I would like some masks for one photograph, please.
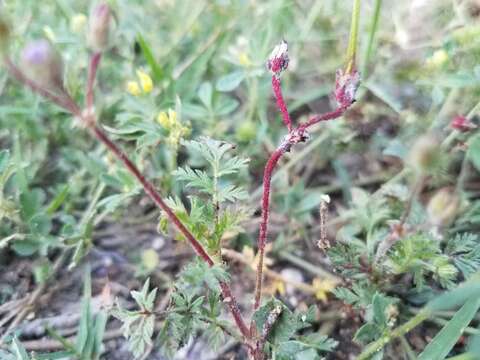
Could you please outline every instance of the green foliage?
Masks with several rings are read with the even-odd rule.
[[[205,337],[213,349],[217,349],[224,341],[226,335],[233,336],[238,339],[239,335],[231,327],[230,323],[220,318],[222,303],[220,296],[220,290],[219,281],[228,281],[228,274],[218,266],[208,267],[203,261],[197,260],[189,264],[181,273],[176,283],[176,288],[172,296],[170,306],[159,334],[157,340],[165,356],[171,358],[175,355],[179,348],[186,344],[188,340],[199,332]],[[205,297],[205,289],[209,290]]]
[[[207,138],[202,138],[201,141],[192,141],[184,142],[184,144],[191,153],[201,157],[208,163],[210,170],[210,174],[204,171],[192,169],[188,167],[178,169],[174,174],[180,181],[186,181],[186,187],[191,187],[209,195],[215,204],[220,204],[226,201],[232,202],[236,200],[246,199],[246,191],[229,183],[223,184],[221,181],[223,177],[236,173],[247,166],[249,160],[240,158],[235,156],[227,159],[225,157],[228,151],[232,149],[232,145],[228,143]]]
[[[409,273],[413,275],[413,281],[419,290],[425,286],[427,276],[431,275],[444,287],[448,288],[453,286],[458,271],[450,262],[449,258],[441,253],[439,241],[434,239],[423,233],[418,233],[407,237],[398,242],[393,248],[386,262],[387,267],[395,274],[402,274]]]
[[[281,313],[273,324],[267,338],[268,342],[266,347],[276,358],[284,360],[311,359],[319,359],[319,353],[332,351],[336,347],[337,342],[317,333],[311,333],[299,335],[299,331],[310,327],[315,318],[315,308],[311,307],[306,313],[298,312],[294,313],[280,301],[275,299],[271,299],[257,310],[254,314],[253,318],[257,329],[257,333],[262,334],[265,324],[268,320],[270,315],[275,308],[280,307]]]
[[[189,151],[195,161],[199,161],[201,166],[207,165],[208,170],[194,169],[188,166],[178,169],[173,173],[176,179],[186,183],[186,187],[197,190],[198,194],[189,196],[190,207],[189,212],[179,198],[168,198],[167,203],[195,236],[206,245],[211,252],[219,252],[222,237],[228,232],[237,234],[241,229],[240,224],[248,215],[246,209],[240,206],[228,204],[247,198],[246,191],[242,188],[234,185],[227,180],[228,175],[236,174],[247,167],[249,160],[235,156],[227,158],[228,151],[232,149],[233,145],[223,142],[204,137],[199,141],[187,141],[183,143]],[[163,217],[160,223],[160,229],[165,231],[168,220]],[[207,196],[209,201],[205,202],[202,194]]]
[[[460,233],[450,237],[447,240],[444,251],[447,256],[452,260],[454,264],[461,272],[466,279],[467,279],[476,272],[477,272],[480,266],[480,242],[478,234],[466,233]]]
[[[152,345],[152,338],[154,330],[155,320],[154,304],[156,296],[157,290],[156,288],[150,291],[150,280],[147,278],[141,291],[131,291],[131,295],[139,309],[131,311],[123,308],[117,302],[116,307],[111,314],[122,322],[122,328],[124,337],[127,339],[129,345],[129,349],[136,358],[140,357],[144,352],[147,346]]]
[[[367,343],[379,337],[389,330],[395,324],[398,311],[395,304],[398,300],[384,295],[377,292],[372,296],[371,305],[368,306],[365,318],[367,322],[356,332],[354,339],[362,343]]]

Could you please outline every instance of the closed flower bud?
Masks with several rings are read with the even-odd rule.
[[[268,59],[267,64],[267,68],[273,75],[280,76],[281,72],[287,69],[289,61],[288,52],[288,45],[286,41],[282,39],[282,42],[274,48]]]
[[[338,106],[345,107],[350,106],[355,100],[356,93],[358,88],[360,84],[360,73],[354,69],[350,71],[343,72],[343,70],[337,70],[336,77],[335,92],[335,96]]]
[[[111,22],[111,11],[109,5],[105,3],[102,3],[94,7],[90,15],[89,23],[88,38],[89,44],[94,51],[103,51],[107,49],[109,45],[110,30]]]
[[[449,188],[443,188],[438,191],[433,195],[428,204],[427,209],[428,216],[431,223],[436,226],[448,226],[455,218],[457,214],[459,207],[460,202],[458,197],[453,189]]]
[[[408,161],[413,168],[420,173],[427,173],[433,171],[437,166],[440,162],[441,155],[440,150],[438,139],[434,136],[430,135],[425,135],[418,138],[414,143],[409,154]]]
[[[39,85],[47,89],[57,91],[63,91],[63,63],[60,55],[53,47],[49,41],[44,39],[40,40],[34,41],[26,45],[22,52],[21,59],[23,69],[26,75],[36,82]]]
[[[11,30],[10,25],[6,19],[2,16],[0,14],[0,54],[1,54],[5,53],[8,49],[11,35]]]

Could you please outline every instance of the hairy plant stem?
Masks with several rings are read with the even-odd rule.
[[[90,109],[86,109],[83,113],[67,92],[58,96],[43,88],[30,79],[18,68],[13,63],[9,58],[5,58],[5,63],[10,73],[20,82],[31,88],[35,92],[50,100],[71,113],[82,121],[83,125],[90,130],[91,134],[106,146],[125,167],[142,185],[146,193],[162,211],[164,211],[169,219],[185,237],[200,258],[210,266],[216,265],[213,260],[201,244],[184,225],[169,206],[164,201],[151,182],[147,180],[144,176],[128,157],[106,134],[96,123],[95,115]],[[234,319],[235,323],[244,337],[246,346],[252,349],[252,347],[249,343],[250,336],[250,332],[244,321],[239,309],[238,303],[234,297],[228,284],[224,282],[220,282],[221,289],[223,300],[227,305]],[[89,74],[87,84],[87,104],[91,101],[93,107],[93,86],[97,70],[101,57],[97,52],[90,61]]]
[[[95,52],[92,56],[90,60],[88,72],[88,76],[86,90],[86,97],[85,106],[88,111],[92,111],[94,104],[94,85],[96,77],[97,70],[101,59],[102,53],[100,52]]]
[[[277,74],[272,74],[272,87],[278,106],[288,130],[288,133],[280,145],[270,156],[265,167],[263,176],[262,211],[262,216],[257,244],[258,248],[259,259],[257,267],[256,281],[253,310],[256,311],[260,305],[262,293],[265,245],[267,240],[270,204],[271,181],[273,173],[280,159],[285,153],[290,151],[293,146],[297,144],[308,140],[308,128],[320,122],[335,119],[343,115],[351,104],[341,104],[337,109],[323,114],[312,116],[307,122],[300,124],[295,128],[291,125],[290,116],[282,95],[281,88],[281,84]],[[253,338],[255,335],[255,325],[253,319],[249,327]]]

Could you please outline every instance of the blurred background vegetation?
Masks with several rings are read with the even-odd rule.
[[[480,213],[478,171],[480,167],[480,136],[472,131],[465,134],[449,126],[456,115],[466,115],[476,125],[480,90],[480,1],[440,0],[385,1],[363,0],[357,64],[363,77],[356,105],[341,120],[316,126],[311,141],[286,156],[274,178],[270,264],[288,280],[306,283],[310,291],[292,290],[283,279],[270,284],[271,292],[284,296],[292,307],[316,303],[319,309],[319,329],[342,342],[333,359],[342,359],[359,350],[351,341],[362,320],[362,313],[353,314],[330,294],[338,278],[326,272],[332,266],[315,246],[319,236],[318,208],[324,194],[331,195],[329,237],[348,242],[363,242],[370,236],[375,247],[388,233],[389,220],[400,218],[415,184],[414,170],[405,165],[419,154],[412,154],[413,143],[422,136],[438,139],[439,166],[428,170],[428,180],[414,201],[412,223],[427,223],[425,230],[440,235],[479,231]],[[112,50],[105,55],[99,73],[96,104],[101,122],[164,194],[188,195],[172,173],[179,165],[203,166],[202,160],[182,146],[182,141],[206,136],[235,145],[234,154],[250,160],[248,168],[228,180],[248,190],[248,197],[235,205],[244,210],[243,227],[225,235],[224,244],[251,262],[256,239],[263,167],[270,153],[286,134],[273,100],[265,61],[273,47],[282,39],[288,40],[291,63],[282,78],[285,94],[294,122],[305,120],[309,115],[330,110],[335,71],[345,65],[352,1],[276,0],[148,1],[112,0],[117,22]],[[188,247],[157,232],[159,214],[143,196],[136,182],[64,112],[12,81],[2,69],[0,73],[0,308],[0,327],[7,327],[18,311],[26,309],[31,291],[41,289],[36,304],[41,318],[66,313],[78,302],[85,255],[92,267],[94,294],[98,294],[108,277],[113,283],[114,296],[128,297],[128,290],[138,288],[148,274],[162,294],[166,294],[175,275],[191,256]],[[82,101],[88,57],[84,33],[91,2],[63,0],[4,0],[2,6],[14,25],[13,55],[31,39],[45,36],[63,53],[66,69],[66,85],[75,98]],[[120,338],[115,337],[105,359],[129,358]],[[24,325],[24,340],[32,342],[48,333],[45,329],[36,332]],[[389,203],[369,196],[388,185]],[[427,335],[422,334],[405,349],[422,350]],[[462,279],[449,274],[439,280],[444,289]],[[253,285],[246,281],[235,291],[251,294]],[[443,188],[445,193],[427,210],[429,202]],[[389,265],[401,273],[409,264]],[[247,273],[246,265],[232,264]],[[456,203],[448,214],[443,210]],[[366,255],[375,251],[364,248]]]

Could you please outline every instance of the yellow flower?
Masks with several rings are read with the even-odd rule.
[[[255,256],[252,248],[248,246],[244,246],[242,250],[242,253],[253,269],[256,269],[258,265],[259,259],[259,254],[258,252]],[[263,261],[264,269],[273,264],[273,260],[266,255],[271,251],[273,246],[271,243],[267,243],[265,247],[264,262]]]
[[[274,295],[278,293],[280,295],[284,295],[286,292],[285,282],[280,279],[277,279],[275,280],[267,286],[265,287],[264,292],[268,294]]]
[[[443,49],[438,49],[440,50],[435,51],[431,57],[426,60],[426,66],[432,69],[436,69],[440,68],[448,62],[449,58],[449,56],[447,52]]]
[[[248,67],[252,65],[252,63],[248,55],[244,52],[243,52],[239,54],[239,56],[238,60],[241,66]]]
[[[190,127],[183,125],[177,115],[176,111],[169,109],[168,112],[160,112],[157,117],[156,120],[163,128],[169,131],[169,135],[167,139],[167,143],[174,147],[178,146],[181,139],[190,134]]]
[[[153,82],[151,78],[147,73],[140,69],[136,71],[137,76],[138,76],[140,83],[141,86],[144,93],[150,93],[153,89]]]
[[[130,94],[134,96],[138,96],[141,94],[141,90],[139,84],[135,81],[128,81],[126,86],[127,90]]]
[[[160,125],[166,129],[169,129],[170,127],[170,120],[166,112],[160,112],[157,117],[157,121]]]
[[[70,23],[70,28],[72,32],[76,33],[80,33],[84,31],[85,26],[87,22],[87,17],[83,14],[76,14],[71,18]]]
[[[334,281],[326,278],[322,279],[317,277],[313,280],[312,285],[313,288],[315,292],[315,296],[317,299],[325,302],[327,299],[327,295],[336,287],[337,283],[337,282]]]

